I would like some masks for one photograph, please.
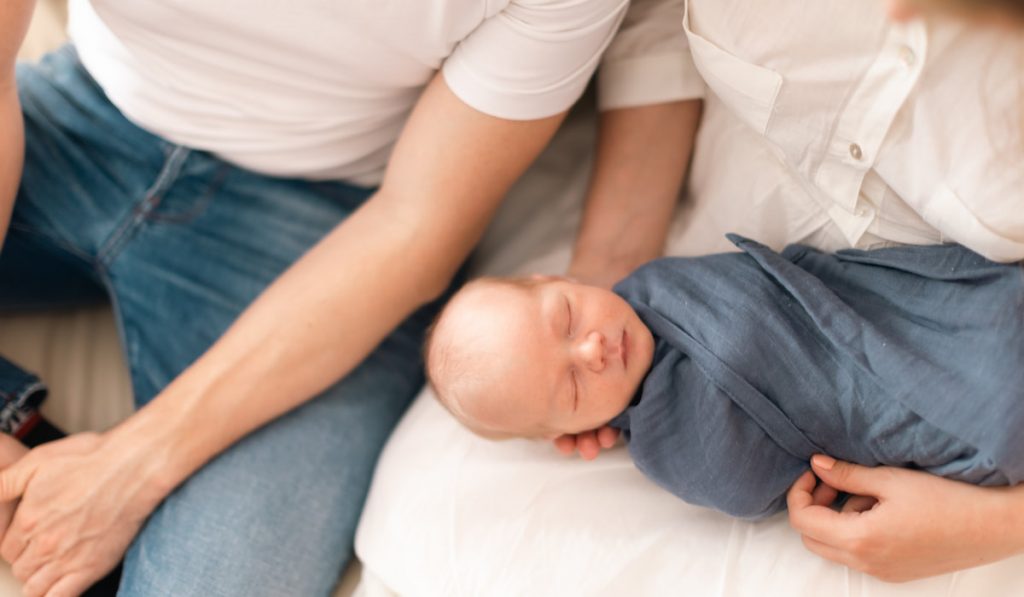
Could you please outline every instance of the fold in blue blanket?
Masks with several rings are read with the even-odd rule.
[[[946,477],[983,485],[1017,484],[1024,480],[1024,267],[993,263],[958,245],[855,250],[827,254],[795,244],[779,254],[751,240],[729,235],[743,253],[657,260],[639,269],[615,288],[637,311],[657,339],[652,368],[632,404],[611,423],[623,431],[636,466],[652,480],[688,502],[747,518],[763,517],[784,509],[786,489],[806,470],[812,455],[819,452],[866,465],[891,465],[921,469]]]

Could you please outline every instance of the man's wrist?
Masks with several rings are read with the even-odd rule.
[[[206,453],[202,448],[204,435],[211,431],[189,423],[195,418],[190,415],[187,403],[171,404],[175,396],[164,396],[173,385],[149,404],[115,427],[104,434],[105,445],[114,453],[132,453],[135,457],[132,465],[157,501],[163,499],[213,456],[215,452]]]

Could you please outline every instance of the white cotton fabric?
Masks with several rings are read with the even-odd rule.
[[[916,20],[902,25],[888,22],[881,1],[701,0],[640,0],[634,8],[658,17],[639,19],[631,13],[605,60],[630,67],[602,81],[601,92],[611,98],[604,107],[640,105],[693,97],[693,71],[661,66],[666,49],[684,47],[707,88],[705,110],[688,189],[702,227],[689,227],[686,243],[699,250],[732,250],[721,236],[731,230],[773,246],[801,240],[824,250],[877,247],[897,243],[924,244],[956,241],[998,262],[1024,259],[1024,37],[1015,29],[973,28],[948,19]]]
[[[684,0],[633,0],[619,31],[603,57],[598,75],[598,105],[601,110],[625,108],[685,99],[702,98],[705,93],[705,85],[688,51],[688,42],[680,27]]]
[[[69,32],[86,67],[120,111],[139,125],[175,143],[213,152],[226,160],[261,173],[317,179],[341,179],[368,186],[379,183],[389,154],[421,90],[440,68],[453,92],[471,107],[496,117],[519,120],[547,117],[564,111],[579,97],[626,10],[625,0],[70,0]]]
[[[478,438],[460,426],[426,390],[413,405],[384,451],[357,537],[357,551],[369,579],[365,595],[439,596],[447,597],[578,596],[818,597],[825,595],[868,597],[968,597],[1024,594],[1023,556],[988,566],[902,584],[889,584],[822,559],[807,551],[782,514],[755,524],[689,505],[653,485],[635,469],[626,450],[621,446],[591,462],[562,457],[549,444],[520,440],[496,443]]]
[[[592,597],[691,595],[702,597],[818,597],[825,594],[864,597],[974,597],[978,595],[1024,595],[1024,556],[980,568],[905,584],[892,585],[819,558],[807,551],[782,515],[757,523],[732,519],[710,510],[689,506],[650,482],[636,469],[622,445],[591,462],[561,456],[549,443],[522,440],[493,442],[476,437],[455,421],[424,389],[390,439],[379,463],[356,538],[356,551],[364,566],[364,596],[549,596],[584,595]],[[588,179],[594,136],[592,114],[576,113],[506,200],[477,254],[476,273],[495,275],[565,272]],[[677,212],[671,234],[674,245],[698,253],[702,247],[689,241],[689,228],[713,224],[695,217],[688,205]]]
[[[802,240],[826,249],[900,242],[955,240],[964,223],[993,221],[979,232],[959,236],[974,249],[1012,259],[1022,214],[1021,156],[1013,149],[1021,123],[1011,101],[1021,73],[1006,66],[1021,46],[994,33],[970,33],[952,24],[888,26],[872,2],[697,1],[692,24],[702,37],[730,49],[703,47],[695,65],[711,73],[688,195],[671,228],[668,253],[693,255],[729,249],[723,233],[734,230],[777,247]],[[1024,595],[1024,555],[983,567],[903,584],[889,584],[808,553],[783,516],[753,524],[687,505],[653,485],[636,470],[622,446],[589,463],[560,456],[548,443],[521,441],[489,442],[467,432],[424,390],[391,438],[380,461],[357,535],[356,548],[368,576],[367,595],[454,596],[467,595],[698,595],[702,597],[816,597],[823,594],[868,597]],[[477,272],[495,275],[566,271],[588,177],[594,133],[582,115],[570,121],[507,200],[478,253]],[[671,93],[690,75],[673,67],[668,78],[635,76],[652,84],[619,107],[686,98],[686,92]],[[924,48],[924,71],[898,71],[906,61],[891,35]],[[858,165],[834,149],[849,137],[861,144],[870,166]],[[881,118],[882,138],[858,135],[872,118]],[[806,52],[813,41],[824,49],[802,59],[787,52]],[[869,209],[852,229],[850,209]],[[836,180],[827,184],[816,177],[823,167]],[[950,207],[952,190],[968,214]],[[945,223],[929,209],[961,220]],[[859,89],[864,103],[852,101]]]

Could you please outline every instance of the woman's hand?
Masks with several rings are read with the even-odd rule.
[[[146,479],[137,456],[130,451],[111,447],[104,436],[90,433],[74,435],[36,448],[0,473],[0,503],[11,503],[18,500],[13,519],[3,533],[0,555],[11,564],[14,576],[24,584],[23,590],[26,597],[79,595],[117,565],[147,517],[163,497]]]
[[[816,488],[813,473],[807,472],[793,485],[787,496],[790,524],[802,535],[805,546],[818,555],[890,582],[902,582],[991,563],[1024,551],[1024,487],[984,488],[946,479],[918,471],[888,467],[870,468],[834,460],[817,454],[812,460],[813,471],[822,481]],[[839,490],[854,494],[838,513],[830,507]]]

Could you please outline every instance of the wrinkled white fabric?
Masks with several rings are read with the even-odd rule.
[[[874,247],[900,243],[925,244],[956,241],[995,261],[1024,259],[1024,36],[1016,30],[983,29],[940,18],[898,24],[887,21],[882,1],[823,0],[811,3],[788,0],[649,0],[635,4],[624,25],[624,34],[614,42],[607,57],[616,73],[629,64],[629,77],[619,74],[603,81],[601,90],[616,107],[690,98],[698,74],[707,85],[705,111],[691,172],[689,194],[695,203],[694,224],[673,248],[687,254],[730,249],[723,233],[733,231],[777,248],[798,240],[825,250]],[[686,49],[696,71],[659,65],[668,48]]]
[[[625,0],[70,0],[69,31],[84,64],[113,102],[124,114],[142,127],[176,143],[216,153],[228,161],[265,174],[377,184],[394,143],[424,85],[442,68],[450,89],[472,108],[505,119],[535,119],[563,112],[579,97],[626,10]]]

